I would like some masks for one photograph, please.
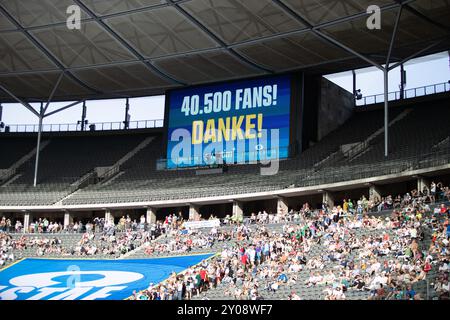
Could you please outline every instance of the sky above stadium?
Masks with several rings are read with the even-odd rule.
[[[450,78],[450,61],[448,51],[433,55],[412,60],[404,65],[407,73],[407,83],[405,88],[407,89],[448,82]],[[112,100],[87,101],[87,118],[89,123],[112,122],[119,122],[124,121],[125,99],[116,99]],[[164,106],[165,100],[164,96],[147,97],[130,99],[130,121],[164,119]],[[374,67],[373,67],[357,70],[357,88],[361,90],[364,97],[383,93],[383,73]],[[39,119],[20,104],[4,104],[2,121],[7,125],[22,124],[37,124]],[[48,117],[44,119],[44,124],[72,124],[80,120],[83,106],[79,105],[72,108]],[[350,92],[352,91],[352,73],[350,71],[326,76],[326,78]],[[400,77],[400,67],[390,72],[389,77],[390,81],[389,92],[399,91]],[[52,103],[47,112],[51,112],[69,103],[67,101],[62,103]],[[34,108],[39,109],[39,104],[33,104]]]

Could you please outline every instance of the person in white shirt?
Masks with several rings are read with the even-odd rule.
[[[335,281],[336,277],[332,271],[330,269],[329,273],[328,273],[324,276],[323,281],[326,285],[330,284]]]
[[[445,262],[439,267],[439,271],[444,272],[448,272],[449,270],[449,265],[448,261],[446,264]]]
[[[417,230],[416,228],[412,228],[411,230],[410,228],[410,236],[412,239],[416,239],[417,237]]]
[[[333,296],[335,300],[345,300],[345,293],[344,295],[343,291],[341,287],[336,287],[332,292],[332,296]]]
[[[17,220],[15,225],[15,229],[18,234],[21,230],[22,228],[22,223],[18,220]]]
[[[289,267],[289,271],[292,272],[296,273],[302,270],[302,265],[298,264],[299,263],[295,263],[293,264]]]
[[[292,292],[290,296],[290,300],[301,300],[300,296],[298,296],[296,292]]]

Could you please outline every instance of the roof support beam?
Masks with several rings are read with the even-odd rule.
[[[360,12],[362,13],[357,13],[350,16],[341,17],[334,20],[318,24],[312,27],[310,23],[306,21],[310,26],[306,28],[297,30],[283,32],[272,35],[265,36],[254,39],[240,41],[226,46],[225,49],[233,49],[253,44],[258,44],[265,41],[269,41],[307,33],[313,30],[318,30],[336,25],[366,16],[367,12]],[[192,54],[201,53],[213,52],[217,50],[217,48],[209,48],[205,49],[195,50],[181,53],[176,53],[155,57],[151,59],[145,59],[146,61],[153,62],[161,59],[181,57]],[[399,4],[395,3],[383,6],[380,8],[382,12],[385,11],[394,9],[399,7]],[[30,71],[23,71],[19,72],[8,72],[0,73],[0,75],[8,76],[13,75],[34,73]],[[137,9],[133,9],[130,13],[147,11],[160,6],[154,6]],[[69,71],[89,69],[93,66],[81,66],[77,67],[68,68]],[[121,64],[124,62],[112,62],[110,63],[94,65],[94,67],[99,66],[112,66]],[[108,15],[97,18],[101,20],[114,16],[121,16],[121,13],[116,13]],[[407,0],[402,3],[407,4],[417,0]],[[176,4],[179,4],[189,0],[181,0]],[[166,7],[169,5],[165,4],[161,7]],[[92,19],[86,20],[86,19],[82,21],[92,21]],[[53,70],[44,70],[47,71],[55,71]],[[305,23],[303,19],[301,23]]]
[[[30,42],[31,42],[51,61],[63,72],[67,74],[71,79],[83,87],[93,92],[98,94],[102,92],[89,86],[75,76],[68,70],[65,67],[59,60],[38,41],[36,39],[31,33],[24,28],[22,26],[0,3],[0,11],[10,22],[14,24],[16,28],[24,34]]]
[[[45,114],[46,111],[51,102],[54,95],[65,73],[61,73],[56,84],[55,85],[46,103],[45,107],[43,106],[43,102],[41,102],[41,108],[39,113],[28,103],[24,101],[16,96],[4,86],[0,84],[0,89],[12,97],[12,98],[25,107],[40,119],[40,120],[44,118],[60,112],[67,109],[72,107],[85,101],[85,100],[78,101],[65,106],[58,109],[49,113]]]
[[[65,106],[48,113],[44,115],[43,114],[43,118],[53,115],[62,111],[70,108],[84,102],[86,100],[79,100],[81,101],[77,101]]]
[[[407,62],[410,60],[411,60],[422,54],[443,42],[445,40],[439,40],[420,50],[404,59],[400,61],[389,67],[389,71],[390,71]]]
[[[308,29],[327,42],[342,49],[343,50],[365,61],[383,71],[383,67],[380,64],[360,53],[354,50],[337,40],[320,31],[318,27],[313,26],[310,22],[293,10],[280,0],[271,0],[276,4],[284,11],[288,14],[295,19],[308,27]]]
[[[389,103],[388,98],[389,80],[388,75],[390,70],[389,65],[392,52],[394,46],[403,7],[406,1],[402,1],[397,4],[398,8],[397,16],[394,29],[391,38],[389,49],[386,58],[386,64],[384,67],[380,64],[350,48],[344,44],[316,28],[304,18],[286,5],[280,0],[271,0],[286,12],[294,18],[306,25],[318,36],[324,39],[330,43],[365,61],[381,70],[384,76],[384,126],[385,148],[384,154],[386,158],[389,154],[389,138],[388,134],[389,120],[388,112]]]
[[[212,32],[204,25],[194,17],[190,14],[177,3],[172,0],[166,0],[171,6],[175,8],[178,12],[208,35],[212,39],[221,46],[221,48],[229,52],[229,53],[240,61],[256,70],[262,71],[265,73],[274,73],[274,71],[260,65],[248,59],[231,48],[223,41],[216,35]]]
[[[51,102],[56,91],[59,86],[60,83],[64,76],[64,72],[62,72],[57,81],[57,82],[54,87],[44,108],[43,107],[43,111],[41,115],[44,115],[47,109]]]
[[[36,149],[35,166],[34,175],[33,186],[36,187],[37,185],[37,179],[39,167],[39,164],[40,148],[42,131],[44,110],[43,103],[41,103],[40,110],[39,120],[38,129],[37,144]]]
[[[28,103],[22,100],[16,96],[10,91],[2,85],[0,83],[0,89],[1,89],[15,100],[19,103],[21,104],[35,115],[40,118],[40,114]]]
[[[254,64],[253,60],[241,55],[236,49],[245,46],[262,43],[268,41],[313,32],[324,41],[339,47],[347,52],[353,49],[342,47],[342,42],[340,45],[331,42],[326,37],[333,39],[333,36],[321,31],[322,29],[358,19],[362,19],[368,14],[365,12],[359,12],[355,14],[339,17],[338,18],[327,22],[316,24],[310,22],[286,5],[284,0],[272,0],[278,5],[289,15],[291,15],[303,23],[306,27],[301,29],[278,33],[272,35],[260,37],[256,39],[250,39],[230,44],[224,43],[217,35],[198,20],[195,15],[191,15],[181,4],[192,0],[181,0],[176,2],[172,0],[169,0],[165,3],[144,6],[140,8],[129,9],[125,11],[97,16],[96,14],[92,15],[87,15],[81,22],[94,21],[109,29],[108,32],[115,32],[106,23],[105,19],[122,16],[127,17],[127,15],[140,12],[150,12],[154,9],[165,8],[173,8],[177,10],[187,18],[191,17],[190,21],[216,40],[221,45],[221,49],[226,50],[232,54],[237,55],[239,60],[247,59],[250,63]],[[383,12],[402,7],[428,23],[436,23],[415,8],[408,6],[418,0],[395,0],[395,2],[380,7],[381,11]],[[138,56],[132,61],[141,62],[150,65],[156,66],[157,61],[164,58],[172,58],[194,54],[212,52],[220,49],[220,47],[188,51],[183,53],[176,53],[157,57],[147,58],[140,60]],[[346,60],[350,57],[357,57],[371,65],[384,63],[386,56],[379,56],[358,53],[354,50],[344,58],[335,61]],[[12,21],[18,30],[22,32],[28,37],[34,35],[28,31],[46,28],[49,26],[62,26],[66,22],[51,23],[47,25],[32,27],[23,27],[16,21]],[[92,66],[68,67],[61,66],[55,63],[58,69],[68,74],[71,73],[75,76],[74,71],[92,68]],[[100,90],[93,89],[94,94],[86,94],[80,98],[83,99],[87,97],[111,96],[115,93],[109,92],[100,92]],[[402,61],[402,63],[409,60],[434,47],[437,42]],[[6,76],[32,73],[36,71],[23,71],[21,72],[10,72],[0,73],[0,75]],[[110,66],[120,65],[124,63],[123,61],[118,61],[104,64]],[[127,97],[125,90],[124,94],[118,93],[117,97]],[[83,5],[87,1],[79,0],[74,1]],[[38,45],[40,43],[35,38],[36,44],[33,40],[29,38],[34,44]],[[0,4],[0,13],[6,11]],[[10,15],[5,14],[6,18],[16,19]],[[392,55],[389,60],[393,59],[396,62],[402,58],[394,59]],[[57,68],[45,71],[56,72]],[[288,71],[298,70],[301,68],[292,68]],[[311,66],[301,66],[302,70]],[[89,7],[83,6],[85,12]],[[323,65],[327,63],[320,63],[317,66]],[[392,67],[398,67],[399,63]],[[394,68],[388,67],[389,71]],[[262,67],[260,66],[253,66],[256,68]],[[135,48],[130,44],[131,49]],[[78,99],[75,96],[71,99]],[[42,47],[38,47],[42,52]],[[49,55],[53,55],[50,51]],[[27,99],[27,102],[32,101]],[[126,39],[123,40],[128,43]]]
[[[361,59],[376,67],[381,70],[385,69],[378,63],[362,54],[361,54],[335,39],[318,30],[313,30],[314,33],[321,38],[325,39],[328,42]]]
[[[385,132],[384,136],[385,140],[385,152],[384,156],[388,158],[389,152],[389,134],[388,136],[389,128],[389,99],[388,95],[389,89],[389,66],[391,58],[392,51],[394,46],[397,34],[403,8],[403,4],[401,4],[398,10],[394,28],[391,39],[386,59],[385,67],[383,68],[384,90],[384,128]]]
[[[436,21],[431,19],[425,15],[421,12],[414,8],[404,1],[400,0],[396,0],[396,2],[400,4],[402,3],[407,11],[411,13],[417,17],[430,24],[448,33],[450,29],[450,28]]]
[[[73,2],[83,9],[94,21],[112,37],[124,46],[134,56],[148,68],[152,72],[157,74],[168,81],[172,83],[181,85],[185,85],[184,83],[167,74],[158,68],[151,62],[143,56],[132,46],[117,33],[80,0],[73,0]]]
[[[159,9],[172,6],[167,3],[162,3],[158,4],[153,4],[133,9],[128,9],[123,11],[105,14],[98,17],[103,20],[106,19],[128,15],[137,13],[144,12],[151,10]],[[41,25],[25,27],[23,28],[28,31],[39,30],[51,27],[66,26],[66,21],[60,22],[49,23],[45,25]],[[90,22],[94,21],[94,19],[90,17],[86,17],[81,19],[81,23]],[[11,28],[4,28],[6,29],[0,30],[0,34],[14,31],[18,30]],[[190,0],[178,0],[178,3],[182,3],[192,1]]]
[[[393,32],[392,35],[389,48],[386,59],[385,67],[389,72],[389,66],[392,52],[396,37],[398,32],[398,28],[400,21],[403,8],[403,6],[402,4],[399,8],[396,19]]]

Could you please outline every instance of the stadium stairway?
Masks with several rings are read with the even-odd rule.
[[[433,152],[433,147],[446,140],[450,135],[447,122],[450,117],[450,110],[446,101],[433,104],[427,106],[423,105],[413,108],[411,113],[406,117],[396,122],[390,129],[389,135],[390,137],[390,154],[387,160],[400,160],[426,154]],[[385,160],[383,156],[384,140],[381,135],[372,141],[369,150],[360,156],[354,158],[349,161],[352,164],[360,164],[365,165],[378,162]]]
[[[371,142],[382,135],[383,135],[385,129],[383,125],[377,130],[371,134],[363,141],[356,143],[350,144],[349,149],[344,151],[343,150],[344,145],[339,146],[339,149],[333,153],[327,158],[320,162],[314,165],[317,170],[322,167],[331,165],[335,165],[341,163],[351,162],[351,161],[367,151],[371,144]],[[412,109],[409,108],[404,110],[401,113],[395,112],[398,113],[389,123],[388,126],[390,129],[394,124],[408,116],[408,114],[412,112]]]
[[[89,137],[82,136],[56,137],[52,138],[51,142],[41,153],[37,188],[33,187],[34,169],[34,159],[28,159],[16,170],[19,177],[5,188],[0,188],[0,204],[4,206],[25,205],[50,205],[56,203],[79,188],[77,182],[83,177],[87,177],[96,167],[108,167],[114,165],[141,144],[148,141],[148,134],[138,134],[134,135],[99,136]]]
[[[127,257],[131,257],[134,252],[141,247],[139,240],[132,241],[137,248],[124,254],[120,253],[110,254],[105,254],[101,252],[98,252],[94,255],[86,255],[70,254],[71,251],[78,246],[82,237],[83,233],[57,233],[53,234],[49,233],[39,233],[23,234],[11,233],[13,239],[18,239],[24,236],[30,239],[57,239],[61,240],[60,247],[67,252],[65,253],[46,253],[43,255],[37,255],[38,246],[28,246],[22,250],[15,249],[11,252],[14,254],[16,260],[21,259],[35,257],[52,259],[50,258],[67,259],[117,259]],[[88,243],[93,244],[98,248],[104,246],[109,246],[109,244],[100,240],[102,233],[95,233],[95,238]],[[122,234],[117,232],[116,236],[120,236]]]
[[[0,167],[0,186],[5,186],[13,182],[18,176],[16,173],[17,169],[21,166],[26,162],[35,157],[37,149],[35,146],[31,151],[24,155],[18,160],[13,163],[9,168],[1,169]],[[41,142],[39,150],[42,152],[46,146],[47,147],[51,140],[46,140]],[[14,157],[14,151],[13,155],[9,155],[10,159]],[[9,154],[11,149],[7,149]]]
[[[63,204],[66,200],[71,198],[75,193],[83,191],[83,181],[92,176],[95,176],[98,180],[96,184],[106,185],[106,183],[110,183],[122,175],[124,172],[120,170],[121,165],[125,163],[129,160],[133,158],[138,152],[149,145],[155,138],[154,136],[149,136],[151,137],[147,137],[141,142],[133,149],[131,150],[111,166],[105,168],[103,173],[98,174],[95,169],[79,179],[78,181],[72,184],[78,186],[75,191],[69,194],[63,198],[58,201],[57,204]]]

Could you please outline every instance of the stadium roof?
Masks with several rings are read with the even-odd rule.
[[[28,101],[35,99],[47,100],[60,76],[64,73],[54,96],[55,100],[63,100],[151,95],[164,93],[169,88],[298,70],[305,70],[321,74],[348,70],[369,66],[368,61],[357,57],[356,53],[378,63],[385,63],[398,16],[398,31],[392,51],[392,59],[396,61],[450,49],[449,31],[450,25],[450,0],[192,0],[1,0],[0,5],[0,84],[17,96]],[[366,26],[368,6],[376,4],[382,8],[382,30],[369,30]],[[67,9],[70,5],[78,5],[82,12],[82,30],[69,30],[66,25]],[[11,101],[11,97],[0,89],[0,100]],[[398,15],[400,5],[404,5],[402,13]]]

